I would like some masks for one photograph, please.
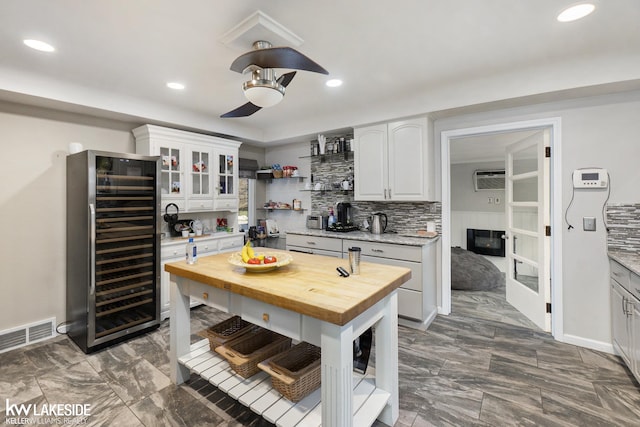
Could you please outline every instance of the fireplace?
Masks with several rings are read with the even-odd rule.
[[[505,246],[504,231],[499,230],[467,229],[467,250],[483,255],[505,257]]]

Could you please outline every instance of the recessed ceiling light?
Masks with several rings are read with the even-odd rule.
[[[42,41],[30,39],[23,40],[23,42],[26,46],[27,46],[36,50],[42,51],[45,52],[51,52],[55,51],[55,48],[51,45]]]
[[[571,6],[564,10],[557,16],[557,20],[561,22],[569,22],[577,20],[582,18],[588,15],[594,11],[595,5],[588,3],[584,3]]]
[[[331,79],[326,82],[326,86],[331,87],[338,87],[342,85],[342,80],[338,79]]]
[[[177,90],[181,90],[185,89],[185,85],[181,83],[177,82],[168,82],[167,85],[169,88]]]

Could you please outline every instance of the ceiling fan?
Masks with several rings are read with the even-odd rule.
[[[262,108],[277,105],[283,98],[287,87],[295,75],[296,71],[285,73],[278,77],[274,69],[280,68],[309,71],[328,75],[328,71],[315,62],[293,48],[287,47],[273,47],[268,41],[256,41],[253,45],[254,50],[248,52],[235,59],[229,68],[239,73],[251,72],[251,80],[243,82],[243,91],[249,102],[220,116],[224,118],[245,117],[253,114]]]

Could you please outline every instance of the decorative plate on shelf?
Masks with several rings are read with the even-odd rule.
[[[266,272],[271,271],[279,267],[287,265],[292,262],[293,258],[290,254],[279,252],[274,255],[277,260],[276,262],[267,264],[250,264],[246,263],[242,260],[242,256],[240,252],[235,252],[229,257],[228,262],[232,265],[245,268],[247,272]],[[256,252],[255,256],[264,255],[271,255],[268,253]]]

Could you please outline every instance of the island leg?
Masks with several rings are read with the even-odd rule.
[[[177,384],[181,384],[189,378],[190,374],[189,369],[178,363],[178,359],[190,351],[190,296],[184,292],[186,286],[183,282],[183,279],[172,274],[170,280],[170,376],[173,383]]]
[[[388,402],[378,419],[389,426],[393,426],[399,417],[398,358],[398,336],[397,313],[397,291],[395,291],[384,299],[384,316],[377,324],[375,329],[376,381],[376,386],[381,389],[385,390],[391,394]]]
[[[353,379],[352,375],[353,365],[353,330],[351,324],[341,326],[322,321],[321,344],[321,383],[322,427],[351,427],[353,423]]]

